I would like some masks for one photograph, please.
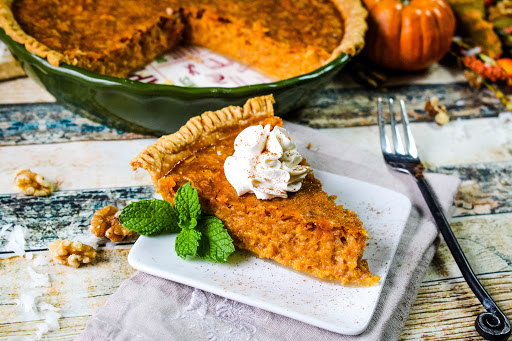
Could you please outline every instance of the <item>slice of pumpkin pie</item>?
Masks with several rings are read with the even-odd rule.
[[[215,215],[223,221],[236,246],[256,253],[260,258],[269,258],[300,271],[305,271],[321,277],[339,280],[345,284],[369,285],[377,283],[379,279],[369,271],[367,261],[362,258],[367,236],[361,222],[355,213],[335,203],[334,198],[322,190],[322,185],[296,150],[286,131],[282,127],[282,120],[274,115],[273,108],[274,98],[270,95],[249,99],[243,108],[232,106],[192,118],[176,133],[162,137],[154,144],[145,148],[131,163],[134,169],[143,168],[149,172],[158,192],[168,201],[173,202],[177,189],[189,181],[197,189],[203,212],[209,215]]]

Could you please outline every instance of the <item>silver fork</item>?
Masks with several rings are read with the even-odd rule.
[[[510,322],[483,287],[475,275],[453,233],[432,190],[423,175],[424,167],[419,158],[413,136],[410,129],[404,101],[400,99],[400,108],[404,135],[400,134],[393,106],[393,99],[388,99],[392,137],[393,144],[390,144],[386,135],[382,98],[378,98],[378,117],[381,147],[386,163],[395,170],[407,173],[414,177],[437,225],[456,262],[468,285],[487,311],[479,314],[475,322],[475,327],[481,336],[487,340],[507,340],[511,333]]]

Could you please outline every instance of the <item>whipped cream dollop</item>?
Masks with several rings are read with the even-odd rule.
[[[254,193],[258,199],[287,198],[287,192],[296,192],[301,188],[303,180],[307,174],[309,167],[299,164],[303,159],[296,149],[296,145],[291,140],[286,129],[276,126],[272,131],[270,125],[258,125],[245,128],[235,139],[235,153],[226,159],[224,166],[226,178],[235,189],[239,196],[248,193]]]

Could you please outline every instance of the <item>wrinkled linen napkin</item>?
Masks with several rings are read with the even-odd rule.
[[[404,194],[410,198],[413,207],[388,275],[375,313],[366,331],[357,336],[340,335],[308,324],[237,302],[194,288],[139,272],[124,282],[103,307],[98,309],[78,340],[265,340],[396,340],[406,320],[424,274],[435,252],[438,232],[430,217],[430,213],[412,177],[390,170],[381,158],[367,153],[351,145],[343,144],[315,130],[286,122],[285,125],[301,153],[312,167],[379,185]],[[447,216],[460,182],[458,178],[439,174],[426,174]],[[373,142],[378,149],[379,140],[376,135]],[[312,148],[306,148],[310,142]]]

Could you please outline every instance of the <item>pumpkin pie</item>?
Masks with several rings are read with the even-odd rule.
[[[272,77],[283,79],[309,72],[327,63],[343,53],[354,55],[363,47],[366,28],[366,12],[359,0],[254,0],[250,1],[230,0],[84,0],[71,1],[59,0],[0,0],[0,25],[13,40],[24,45],[28,51],[47,59],[54,66],[65,63],[103,74],[122,77],[153,60],[159,55],[181,44],[194,44],[206,47],[254,67]]]
[[[142,168],[148,171],[157,190],[166,201],[173,202],[175,193],[180,186],[188,182],[197,189],[203,212],[216,216],[223,221],[236,246],[256,253],[259,257],[271,259],[300,271],[304,271],[323,278],[336,279],[345,284],[370,285],[377,283],[379,279],[369,271],[367,261],[362,258],[368,236],[355,212],[336,204],[333,197],[323,191],[322,186],[311,171],[307,174],[299,191],[288,193],[288,198],[274,198],[270,200],[261,200],[249,193],[239,196],[225,177],[224,164],[227,157],[233,154],[235,137],[245,128],[256,125],[282,126],[282,120],[274,115],[273,108],[274,98],[270,95],[249,99],[243,107],[232,106],[216,111],[207,112],[191,119],[176,133],[161,137],[152,145],[145,148],[131,163],[134,169]]]

